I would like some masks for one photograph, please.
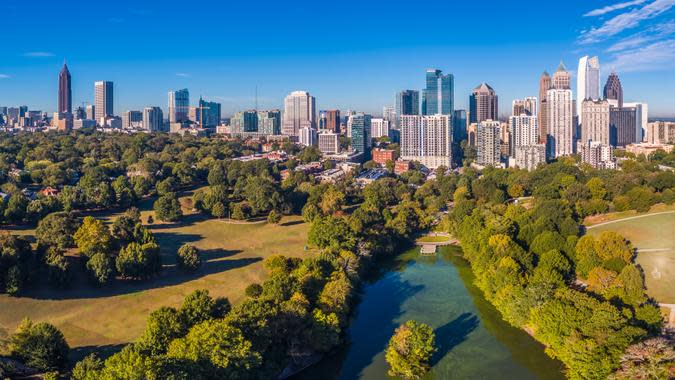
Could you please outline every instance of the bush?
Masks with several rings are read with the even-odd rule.
[[[262,293],[263,289],[261,285],[256,283],[253,283],[246,287],[245,292],[246,295],[251,298],[258,298]]]

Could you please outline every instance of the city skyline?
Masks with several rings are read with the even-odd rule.
[[[428,67],[436,67],[455,77],[454,109],[468,109],[468,97],[476,83],[489,82],[500,96],[501,117],[506,116],[512,99],[536,96],[539,74],[561,60],[573,68],[583,55],[598,56],[602,64],[599,82],[604,83],[610,72],[615,70],[621,78],[628,100],[650,103],[650,116],[675,116],[671,108],[675,84],[674,71],[673,0],[652,0],[619,7],[608,1],[592,5],[578,1],[555,15],[561,23],[572,24],[572,28],[552,28],[543,20],[532,20],[527,29],[540,27],[541,35],[535,36],[509,24],[509,30],[503,30],[509,15],[524,17],[535,10],[512,9],[506,4],[494,3],[495,15],[489,16],[484,30],[465,37],[463,30],[469,21],[459,20],[458,25],[432,26],[434,35],[404,35],[393,28],[385,33],[372,29],[363,30],[366,39],[347,31],[349,19],[337,34],[327,32],[311,21],[309,26],[317,34],[306,42],[282,32],[280,36],[267,40],[269,28],[283,25],[277,20],[248,35],[237,32],[230,36],[214,27],[219,23],[210,15],[204,16],[204,30],[212,33],[212,40],[225,42],[220,49],[204,51],[205,41],[189,30],[179,39],[186,43],[193,43],[196,48],[181,56],[174,55],[166,47],[169,39],[147,26],[126,30],[125,25],[172,15],[170,9],[155,2],[144,4],[147,9],[139,10],[130,2],[122,1],[104,9],[104,21],[112,30],[97,31],[97,36],[83,36],[77,44],[60,44],[54,36],[45,36],[40,26],[29,32],[22,28],[8,28],[9,37],[22,42],[8,47],[6,58],[0,65],[0,105],[26,104],[32,109],[53,112],[57,107],[54,97],[57,87],[54,78],[65,58],[72,75],[73,108],[94,100],[92,82],[104,79],[115,82],[115,110],[141,110],[147,106],[160,106],[167,115],[166,93],[173,89],[188,88],[193,94],[222,104],[225,117],[254,106],[256,85],[260,109],[282,108],[284,95],[296,90],[305,90],[317,97],[317,109],[352,109],[379,115],[384,105],[395,105],[395,94],[405,89],[423,90],[425,86],[423,74]],[[97,7],[71,5],[58,9],[57,4],[46,3],[34,15],[56,13],[68,18],[93,17]],[[106,42],[110,47],[103,55],[79,48],[95,37]],[[439,4],[439,11],[450,7],[454,12],[478,12],[477,4]],[[3,5],[6,15],[19,14],[26,8],[16,0]],[[299,15],[312,16],[322,9],[300,5]],[[269,11],[281,20],[288,10],[273,5]],[[156,47],[139,43],[138,37],[156,39]],[[79,29],[65,25],[64,33],[76,33]],[[363,5],[381,12],[395,12],[372,5]],[[657,43],[661,44],[660,54],[649,53]],[[576,74],[572,72],[572,87],[576,94]],[[249,5],[235,4],[234,8],[248,9]],[[641,45],[635,41],[635,34],[643,37]],[[417,9],[411,15],[417,24]],[[343,37],[345,44],[333,44]],[[528,56],[525,61],[516,50]],[[487,56],[499,57],[488,61]]]

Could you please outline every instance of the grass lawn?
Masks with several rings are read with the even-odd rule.
[[[637,263],[643,268],[647,287],[647,293],[661,303],[675,303],[675,213],[647,215],[631,219],[617,220],[613,222],[588,228],[587,233],[597,235],[604,231],[614,231],[622,235],[629,240],[638,249]],[[667,210],[656,209],[651,212],[662,212]]]
[[[585,218],[583,224],[586,226],[591,226],[606,222],[623,219],[630,217],[660,212],[675,211],[675,204],[668,205],[660,203],[651,207],[649,211],[645,213],[640,213],[634,210],[623,211],[619,212],[613,212],[602,214],[597,215],[589,216]]]
[[[257,224],[229,224],[222,220],[210,219],[198,214],[193,214],[186,208],[186,216],[177,224],[157,223],[149,226],[159,242],[165,266],[158,278],[140,282],[119,281],[101,289],[88,285],[84,279],[78,278],[69,290],[52,290],[44,286],[31,291],[22,297],[13,298],[6,295],[0,295],[0,327],[12,333],[21,319],[27,316],[36,321],[48,321],[61,329],[71,347],[78,348],[73,356],[78,358],[92,350],[114,349],[120,345],[135,340],[143,331],[147,314],[161,306],[179,306],[185,296],[195,289],[208,289],[213,297],[228,297],[232,303],[238,303],[244,296],[244,290],[250,283],[264,281],[266,274],[261,261],[268,256],[278,254],[300,257],[310,255],[305,249],[308,227],[299,216],[285,217],[279,225]],[[189,275],[181,273],[173,267],[175,252],[184,243],[194,244],[202,252],[203,266],[197,273]],[[141,205],[143,223],[151,212],[152,201],[143,201]],[[31,235],[34,231],[26,229],[14,231],[18,234]],[[102,214],[98,217],[112,220],[114,216]],[[181,201],[184,207],[189,206],[185,196]]]
[[[439,243],[446,242],[450,240],[450,237],[446,236],[434,236],[428,235],[426,236],[420,237],[417,241],[417,242],[424,243]]]

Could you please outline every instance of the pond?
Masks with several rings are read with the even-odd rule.
[[[384,351],[396,327],[408,320],[413,319],[430,325],[435,331],[438,350],[432,361],[433,368],[427,379],[564,379],[562,364],[548,357],[544,352],[544,347],[523,331],[512,327],[502,320],[499,313],[483,296],[480,290],[473,285],[473,275],[467,262],[461,258],[461,248],[454,246],[439,247],[437,256],[420,256],[417,247],[404,252],[381,266],[380,274],[364,286],[360,301],[348,331],[349,344],[337,353],[327,357],[319,363],[296,376],[295,380],[314,379],[330,380],[337,379],[386,379],[388,367],[384,357]]]

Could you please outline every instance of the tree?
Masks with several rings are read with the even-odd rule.
[[[211,210],[211,214],[217,218],[221,218],[225,216],[226,214],[226,210],[225,205],[221,202],[217,202],[212,206]]]
[[[189,294],[184,300],[180,310],[181,316],[188,327],[193,326],[207,320],[215,317],[216,303],[210,296],[208,290],[202,289],[198,289]]]
[[[430,370],[430,361],[433,354],[436,350],[435,345],[435,335],[432,329],[427,325],[423,323],[419,323],[413,320],[410,320],[397,328],[388,345],[385,355],[386,360],[390,367],[388,374],[391,376],[396,376],[406,379],[420,379]]]
[[[346,223],[343,218],[337,217],[329,216],[324,218],[315,218],[312,222],[308,236],[308,242],[321,248],[344,249],[353,249],[355,242],[355,236]]]
[[[179,269],[188,272],[193,272],[197,270],[201,264],[201,260],[198,249],[194,246],[186,243],[187,244],[182,245],[177,252],[176,262]]]
[[[157,199],[154,204],[154,209],[156,218],[163,221],[172,222],[178,220],[182,216],[182,212],[180,204],[177,198],[175,193],[166,193]]]
[[[331,186],[323,193],[319,206],[322,211],[324,215],[329,215],[341,210],[345,203],[345,197],[344,193],[338,190],[335,187]]]
[[[112,237],[109,229],[102,221],[90,216],[84,217],[84,219],[82,224],[73,236],[76,244],[79,249],[80,254],[89,257],[93,256],[96,253],[109,253],[112,247]]]
[[[274,210],[271,210],[267,218],[267,222],[271,224],[277,224],[280,222],[281,218],[281,214]]]
[[[135,242],[132,242],[120,251],[116,259],[116,267],[119,274],[126,278],[141,279],[149,277],[158,272],[161,268],[161,259],[159,255],[159,247],[155,244],[150,243],[141,245]]]
[[[248,285],[245,290],[245,293],[248,297],[253,298],[257,298],[262,294],[263,290],[262,286],[260,284],[255,283]]]
[[[51,248],[47,255],[46,260],[48,271],[48,280],[53,286],[64,288],[71,284],[72,276],[72,269],[70,264],[61,251],[56,248]]]
[[[621,366],[618,371],[608,378],[612,380],[655,379],[665,379],[672,378],[672,372],[675,365],[675,340],[670,336],[666,335],[649,339],[629,346],[621,358]]]
[[[98,285],[103,285],[109,282],[114,278],[115,272],[115,268],[112,257],[104,253],[100,252],[95,254],[87,261],[86,266],[92,281],[93,282]]]
[[[29,319],[24,319],[17,329],[15,334],[10,338],[9,347],[11,355],[24,362],[27,366],[35,368],[42,371],[56,370],[64,368],[67,363],[67,359],[69,348],[62,333],[57,328],[50,324],[44,322],[35,324]]]
[[[145,330],[138,342],[140,350],[147,355],[156,356],[165,354],[170,343],[175,339],[183,337],[187,331],[187,327],[184,319],[179,311],[172,307],[168,307],[164,306],[152,312],[148,317]]]
[[[123,244],[133,241],[135,237],[134,234],[135,228],[137,224],[141,223],[139,210],[134,207],[125,211],[125,213],[114,220],[112,227],[112,236]]]
[[[99,359],[95,353],[92,353],[80,361],[76,363],[75,367],[73,368],[71,376],[71,380],[96,380],[99,372],[103,369],[104,365],[103,361]]]
[[[310,343],[314,349],[325,352],[336,346],[339,342],[341,330],[339,319],[335,313],[326,314],[320,309],[315,309],[312,313],[311,319],[310,336]]]
[[[78,230],[77,220],[73,214],[66,212],[58,212],[47,215],[39,222],[35,233],[38,245],[44,247],[53,245],[61,249],[66,249],[74,246],[73,234]]]
[[[4,218],[8,221],[17,223],[22,221],[26,216],[26,209],[28,205],[29,201],[20,191],[11,195],[4,210]]]

